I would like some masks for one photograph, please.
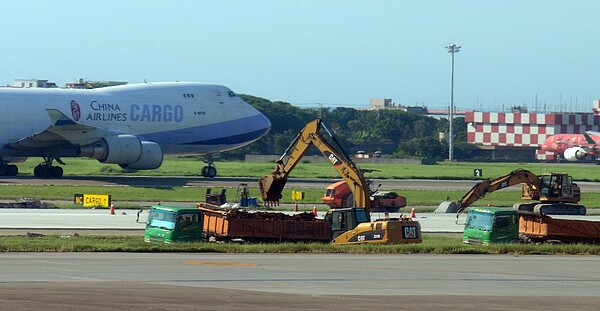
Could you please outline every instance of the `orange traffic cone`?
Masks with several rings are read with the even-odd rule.
[[[415,212],[415,208],[413,207],[412,206],[411,215],[411,216],[409,217],[414,218],[416,217]]]
[[[315,215],[316,217],[317,213],[317,210],[316,206],[313,206],[313,210],[312,211],[313,215]]]
[[[113,205],[111,202],[110,209],[110,215],[115,215],[114,203]]]

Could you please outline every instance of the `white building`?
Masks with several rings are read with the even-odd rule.
[[[25,88],[49,88],[56,87],[56,84],[52,82],[48,82],[48,80],[28,79],[15,79],[14,82],[14,87]]]

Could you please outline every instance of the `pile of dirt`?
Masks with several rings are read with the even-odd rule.
[[[249,212],[243,209],[235,209],[228,212],[227,217],[237,219],[251,219],[268,220],[291,221],[316,221],[315,215],[309,212],[299,213],[301,214],[290,215],[282,213],[272,212]]]

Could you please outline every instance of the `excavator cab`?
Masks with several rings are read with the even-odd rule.
[[[331,239],[334,239],[343,233],[348,231],[356,227],[360,223],[365,222],[369,222],[370,218],[364,208],[340,208],[338,209],[331,209],[325,216],[325,220],[331,224]]]
[[[420,224],[409,218],[404,218],[392,221],[388,220],[381,220],[371,221],[368,213],[365,208],[341,208],[337,209],[332,209],[325,215],[325,220],[329,222],[331,226],[331,236],[333,244],[347,245],[352,244],[400,244],[421,243],[422,241]]]
[[[545,202],[563,202],[576,203],[580,201],[580,190],[576,183],[573,183],[572,177],[568,174],[552,173],[547,174],[540,175],[541,185],[538,200]],[[529,185],[523,185],[523,199],[530,199],[526,194],[526,189]]]

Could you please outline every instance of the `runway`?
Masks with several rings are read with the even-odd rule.
[[[140,213],[138,218],[138,210],[124,209],[117,209],[114,216],[106,209],[0,209],[0,235],[14,234],[19,232],[24,233],[28,231],[37,232],[56,231],[73,233],[79,229],[79,233],[93,230],[98,232],[107,231],[114,231],[129,234],[137,233],[142,237],[148,212],[144,211]],[[416,218],[420,223],[423,232],[450,232],[457,233],[462,232],[463,226],[455,223],[455,214],[448,214],[419,213]],[[372,217],[373,221],[384,216],[375,213]],[[323,218],[326,212],[319,212],[317,217]],[[399,217],[399,214],[391,214],[391,217]],[[190,208],[194,206],[193,202],[188,204]],[[296,212],[284,212],[290,214]]]
[[[594,256],[428,255],[293,254],[212,254],[54,253],[2,253],[1,257],[0,274],[3,280],[0,284],[0,304],[12,310],[54,310],[95,310],[116,309],[139,310],[359,310],[418,309],[422,310],[459,309],[500,310],[556,310],[560,309],[597,310],[600,288],[600,257]]]
[[[0,283],[0,305],[12,310],[70,310],[105,310],[109,309],[148,310],[372,310],[407,309],[434,310],[446,309],[457,310],[557,310],[561,309],[596,310],[600,302],[600,274],[597,270],[600,260],[598,256],[425,255],[297,254],[204,254],[108,253],[0,253],[0,273],[3,277]],[[116,215],[110,215],[107,210],[40,210],[0,209],[0,235],[4,230],[37,231],[48,229],[55,232],[62,230],[72,234],[78,230],[116,231],[142,235],[147,213],[142,213],[136,223],[137,210],[117,210]],[[68,184],[83,184],[137,186],[166,185],[202,186],[236,186],[241,182],[252,182],[246,179],[160,178],[87,177],[59,181]],[[416,217],[425,232],[462,232],[462,226],[454,224],[455,216],[419,212]],[[419,181],[388,181],[391,189],[452,187],[467,190],[475,182]],[[1,184],[57,184],[52,180],[40,180],[33,178],[2,179]],[[332,180],[302,180],[292,180],[296,187],[329,184]]]

